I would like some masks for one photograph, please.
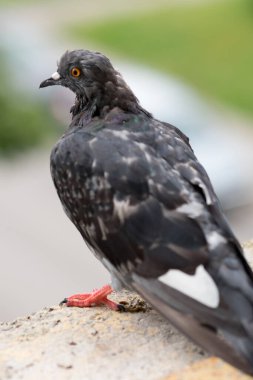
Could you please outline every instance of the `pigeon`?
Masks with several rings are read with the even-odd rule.
[[[41,83],[40,87],[60,85],[72,90],[76,94],[75,104],[71,107],[72,119],[71,124],[52,150],[50,164],[53,181],[64,210],[79,231],[90,249],[112,275],[112,283],[90,293],[77,294],[64,300],[68,306],[87,307],[102,303],[114,310],[121,310],[125,307],[106,298],[113,290],[123,287],[137,292],[177,328],[201,347],[249,374],[253,375],[253,274],[243,254],[242,248],[233,233],[224,215],[207,173],[196,157],[187,137],[176,127],[156,119],[141,106],[137,98],[108,58],[103,54],[86,50],[65,51],[58,64],[57,71]]]

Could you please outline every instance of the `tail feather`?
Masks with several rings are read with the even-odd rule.
[[[134,274],[132,281],[132,286],[138,292],[172,323],[176,327],[200,346],[213,354],[222,358],[230,364],[253,376],[253,344],[252,333],[248,335],[249,323],[241,320],[228,310],[224,309],[220,306],[215,309],[210,308],[196,301],[176,290],[153,279],[146,279]]]

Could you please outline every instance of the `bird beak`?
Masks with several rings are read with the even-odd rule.
[[[39,87],[40,88],[42,88],[54,85],[60,85],[61,83],[60,78],[61,80],[61,77],[59,73],[58,72],[54,72],[56,73],[53,73],[51,77],[47,79],[42,82],[41,83]]]

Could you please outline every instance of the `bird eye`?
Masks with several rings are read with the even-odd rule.
[[[71,75],[76,78],[80,76],[81,72],[79,68],[75,67],[71,69]]]

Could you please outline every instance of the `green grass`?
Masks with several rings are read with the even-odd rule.
[[[122,56],[129,57],[165,72],[172,73],[182,78],[197,88],[205,94],[228,105],[247,112],[253,115],[253,7],[252,0],[231,0],[225,1],[221,1],[212,3],[183,6],[173,6],[143,14],[138,14],[105,21],[103,23],[87,26],[83,23],[69,28],[72,35],[82,41],[90,40],[96,42],[102,49],[114,51]]]

